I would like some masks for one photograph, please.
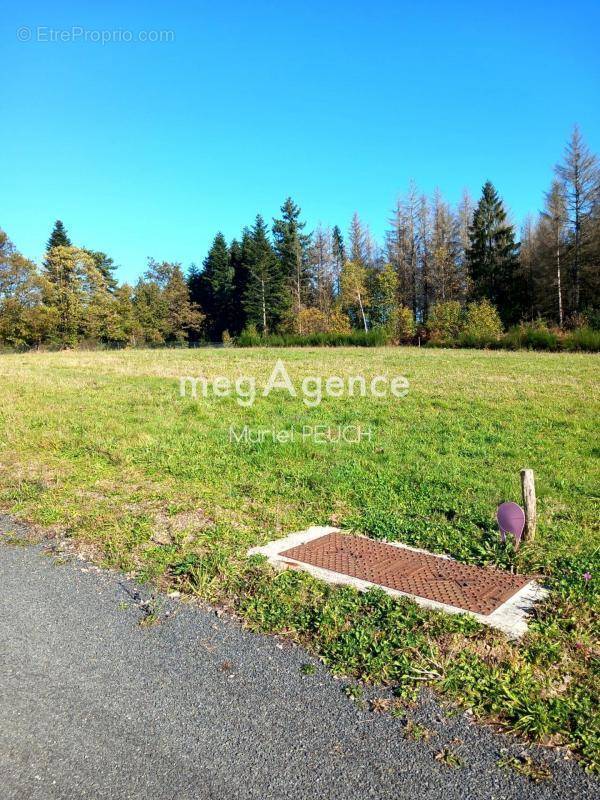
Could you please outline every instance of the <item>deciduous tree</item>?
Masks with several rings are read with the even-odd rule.
[[[45,304],[56,309],[58,319],[57,340],[63,347],[76,345],[83,325],[83,315],[86,303],[86,293],[91,285],[97,284],[102,280],[93,259],[87,251],[70,246],[57,245],[47,251],[44,264],[45,290]]]
[[[342,271],[341,280],[341,295],[342,305],[352,316],[356,323],[364,327],[365,332],[368,331],[367,312],[370,305],[370,298],[367,285],[367,269],[363,264],[353,261],[347,261]]]

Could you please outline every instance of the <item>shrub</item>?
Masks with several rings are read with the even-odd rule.
[[[346,334],[350,334],[352,331],[348,315],[339,309],[334,309],[329,316],[328,332],[331,333]]]
[[[588,308],[584,313],[584,324],[580,327],[587,327],[595,331],[600,331],[600,308]]]
[[[302,308],[294,319],[293,330],[294,334],[307,335],[318,333],[324,333],[328,331],[328,320],[325,314],[320,310],[316,308]]]
[[[429,345],[452,345],[475,348],[488,347],[513,350],[524,349],[554,351],[558,350],[600,352],[600,332],[586,326],[562,334],[549,328],[545,322],[524,323],[511,327],[504,335],[497,310],[486,300],[479,303],[469,304],[458,332],[451,336],[452,331],[457,332],[456,307],[460,311],[460,304],[451,302],[434,306],[427,324],[427,331],[432,336]],[[342,346],[375,347],[396,343],[412,341],[416,335],[414,319],[411,310],[401,306],[393,323],[382,327],[376,327],[367,332],[360,330],[348,330],[347,318],[340,311],[333,311],[328,320],[329,327],[334,329],[325,332],[272,334],[265,336],[258,333],[254,325],[248,325],[236,340],[239,347],[267,346],[272,347],[297,347]],[[306,318],[316,320],[323,314],[316,309],[304,309],[318,313]],[[225,345],[228,333],[224,332],[223,339]]]
[[[459,301],[448,301],[435,304],[431,310],[426,325],[430,338],[433,344],[451,344],[455,343],[460,334],[462,326],[462,309]]]
[[[565,321],[564,326],[566,330],[574,330],[580,328],[587,327],[589,324],[588,312],[574,312],[568,316]]]
[[[486,299],[478,303],[470,303],[467,307],[463,329],[459,337],[459,345],[467,347],[484,347],[498,341],[503,332],[502,324],[496,308]]]
[[[242,347],[262,346],[279,347],[290,347],[347,346],[374,347],[388,344],[389,338],[385,330],[377,327],[367,332],[361,331],[354,331],[350,333],[317,333],[304,335],[283,333],[278,335],[258,336],[249,335],[246,330],[238,339],[238,345]]]
[[[262,342],[262,338],[259,334],[255,325],[253,324],[248,324],[244,329],[240,335],[237,342],[239,346],[246,347],[259,346]]]
[[[582,327],[566,335],[563,340],[562,345],[567,351],[577,351],[600,352],[600,330],[595,330],[589,327]]]
[[[401,304],[393,313],[392,318],[386,328],[389,332],[390,338],[394,343],[409,343],[415,338],[416,328],[414,317],[412,310]]]
[[[559,339],[556,333],[551,331],[543,321],[531,323],[524,323],[510,328],[500,341],[500,346],[509,349],[557,350],[559,347]]]
[[[596,352],[600,352],[600,331],[593,330],[589,325],[577,328],[566,333],[557,332],[549,329],[545,323],[541,322],[522,324],[511,327],[505,335],[498,341],[496,346],[506,349],[517,349],[548,350],[553,351],[558,350]]]
[[[224,347],[231,347],[233,344],[233,340],[228,330],[224,330],[222,336],[222,342]]]
[[[327,314],[316,308],[304,308],[298,314],[293,323],[293,333],[299,335],[308,335],[324,333],[334,333],[351,334],[351,327],[347,315],[337,309]]]

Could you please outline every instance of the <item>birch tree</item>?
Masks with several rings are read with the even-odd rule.
[[[556,295],[556,304],[559,324],[562,328],[564,321],[562,266],[561,261],[566,243],[567,221],[567,206],[565,188],[561,181],[555,180],[546,195],[545,209],[541,214],[542,230],[545,228],[553,254]]]
[[[341,287],[342,305],[352,316],[358,324],[362,324],[366,333],[368,330],[368,326],[366,313],[370,304],[370,300],[367,283],[367,271],[364,265],[355,261],[348,261],[344,266],[341,277]]]

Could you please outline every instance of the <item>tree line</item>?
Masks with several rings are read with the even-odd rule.
[[[424,336],[451,329],[460,315],[481,318],[492,311],[505,328],[524,321],[543,320],[562,329],[597,319],[600,299],[600,168],[576,126],[545,197],[543,211],[525,220],[518,234],[495,187],[487,180],[476,204],[466,192],[455,208],[437,191],[429,198],[412,183],[392,211],[384,241],[378,243],[356,213],[347,232],[321,225],[308,234],[299,206],[288,197],[270,226],[260,215],[230,243],[218,232],[201,267],[191,266],[186,275],[180,264],[151,260],[135,285],[117,283],[114,261],[104,252],[74,245],[61,221],[56,222],[49,238],[43,263],[39,266],[21,255],[4,232],[0,230],[0,343],[14,347],[47,345],[75,346],[81,343],[129,346],[226,340],[246,334],[258,337],[281,333],[303,336],[384,330],[391,341],[410,341],[420,328]]]

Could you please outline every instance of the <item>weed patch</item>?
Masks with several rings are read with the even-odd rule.
[[[552,772],[549,766],[530,757],[531,756],[524,755],[517,757],[510,755],[502,757],[498,762],[498,767],[509,769],[527,778],[535,783],[540,783],[552,780]]]
[[[464,767],[464,762],[461,757],[449,748],[444,748],[438,752],[435,757],[437,761],[453,769]]]

